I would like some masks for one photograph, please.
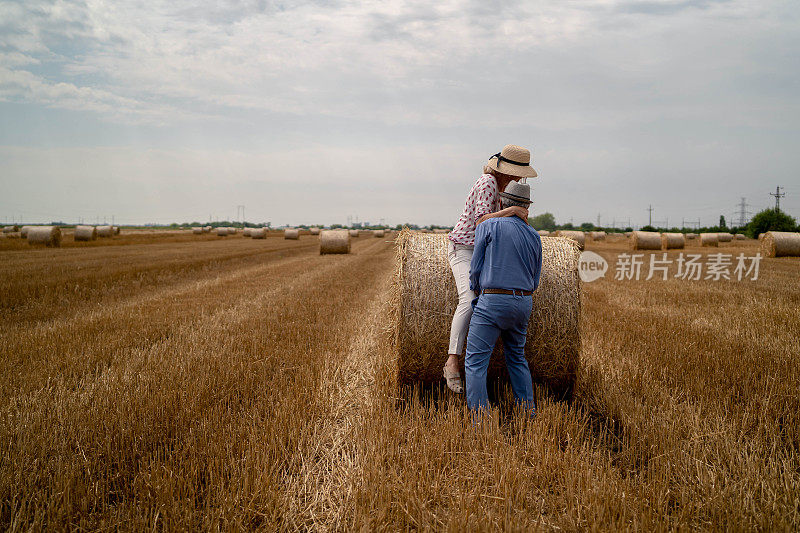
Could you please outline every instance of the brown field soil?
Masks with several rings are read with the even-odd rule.
[[[798,530],[800,517],[800,259],[763,259],[758,281],[613,281],[613,266],[604,279],[583,285],[582,372],[572,401],[556,402],[538,387],[539,411],[533,422],[510,410],[507,387],[498,384],[495,419],[474,426],[461,401],[438,388],[412,391],[394,385],[391,291],[395,269],[394,246],[383,239],[355,239],[351,255],[318,255],[318,237],[304,236],[299,240],[135,235],[126,246],[95,244],[67,249],[0,250],[0,526],[4,529],[266,529],[270,530],[475,529],[757,529]],[[757,245],[747,240],[711,250],[693,246],[667,253],[756,253]],[[611,261],[628,246],[610,240],[586,245]]]

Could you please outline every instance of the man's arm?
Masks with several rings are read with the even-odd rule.
[[[535,291],[539,285],[542,266],[542,254],[541,238],[537,238],[538,247],[535,251],[537,255],[536,260],[536,267],[534,275],[534,281],[533,290]]]
[[[480,291],[480,277],[484,262],[486,246],[491,239],[491,234],[490,225],[481,225],[476,227],[475,242],[470,269],[470,289],[474,291],[477,295]]]

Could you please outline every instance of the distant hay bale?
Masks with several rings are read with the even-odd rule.
[[[118,226],[114,226],[114,235],[120,235],[121,231],[121,228]]]
[[[624,232],[624,236],[627,238],[628,238],[632,237],[633,233],[632,231],[627,231],[629,232]]]
[[[20,233],[22,238],[27,238],[28,231],[34,226],[27,225],[20,227]]]
[[[633,250],[660,250],[662,246],[661,234],[657,232],[637,231],[632,232],[631,246]]]
[[[284,233],[284,237],[285,239],[294,240],[299,240],[299,235],[300,237],[299,230],[297,229],[285,229]]]
[[[97,237],[109,238],[114,236],[114,231],[112,226],[108,225],[102,226],[97,226]]]
[[[211,227],[213,226],[205,226],[202,228],[203,232],[204,233],[210,233],[213,228]]]
[[[203,232],[203,228],[199,227],[196,227],[192,229],[192,233],[195,234],[202,234]]]
[[[379,238],[384,238],[385,236],[385,231],[383,230],[375,230],[374,233],[374,237]]]
[[[541,237],[545,237],[550,236],[550,232],[547,230],[537,230],[537,231],[540,236]]]
[[[85,241],[92,241],[96,240],[97,236],[97,230],[94,226],[78,225],[74,231],[73,237],[74,241],[78,242]]]
[[[30,227],[27,233],[27,242],[32,245],[39,244],[43,244],[49,247],[60,247],[62,238],[62,234],[60,228],[56,226],[38,226],[34,227]]]
[[[267,231],[266,228],[252,228],[250,231],[250,237],[253,239],[266,239],[267,235]]]
[[[744,234],[738,233],[733,237],[737,240],[745,240],[746,238],[746,236]]]
[[[733,236],[731,233],[722,232],[718,233],[717,232],[719,242],[730,242],[733,240]]]
[[[251,233],[252,229],[248,227],[243,229],[243,236],[246,237],[251,237]]]
[[[11,233],[18,232],[19,230],[19,226],[15,225],[8,225],[3,227],[3,233]]]
[[[605,231],[592,231],[591,233],[590,231],[590,236],[593,241],[603,241],[605,240],[607,235]]]
[[[352,237],[357,237],[359,236],[359,232],[360,231],[351,229],[350,231],[349,229],[349,235]]]
[[[583,250],[585,246],[585,233],[582,231],[558,230],[555,236],[570,239],[574,241],[578,244],[580,250]]]
[[[227,227],[217,227],[216,230],[216,235],[219,236],[225,236],[229,235],[229,232]]]
[[[320,235],[321,231],[322,230],[318,227],[311,227],[309,230],[311,235]]]
[[[764,234],[764,237],[761,242],[761,250],[766,257],[796,256],[800,256],[800,233],[794,232],[785,232],[769,231]]]
[[[699,236],[695,233],[686,233],[685,235],[686,239],[695,239]]]
[[[758,240],[761,241],[763,240],[766,234],[767,233],[760,233],[758,236]]]
[[[327,254],[346,254],[350,253],[351,245],[351,240],[350,233],[346,230],[323,230],[320,234],[320,255]]]
[[[399,267],[396,287],[398,291],[395,338],[397,353],[398,382],[406,384],[421,382],[436,382],[442,379],[442,368],[447,357],[450,326],[458,299],[455,283],[447,258],[448,239],[446,235],[426,234],[404,230],[397,236]],[[579,249],[576,242],[567,239],[544,237],[541,242],[543,263],[539,287],[533,296],[533,311],[530,318],[525,352],[533,379],[538,382],[547,384],[558,394],[569,392],[575,382],[579,365],[580,339],[579,320],[581,303],[578,270]],[[506,370],[501,348],[497,348],[492,356],[489,371],[490,378],[505,375]]]
[[[699,235],[701,247],[718,247],[719,243],[718,233],[702,233]]]
[[[676,249],[681,249],[685,247],[685,238],[684,234],[680,233],[661,233],[661,242],[663,250]]]

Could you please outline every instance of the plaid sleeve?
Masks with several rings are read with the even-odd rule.
[[[476,183],[475,187],[474,206],[474,223],[477,224],[478,219],[483,216],[494,212],[497,198],[497,186],[494,177],[490,175],[483,175]]]

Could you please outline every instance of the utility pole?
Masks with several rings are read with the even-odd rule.
[[[598,213],[597,218],[597,222],[596,227],[598,227],[599,228],[601,224],[601,215],[602,214]]]
[[[700,218],[698,218],[697,223],[696,229],[699,230],[700,226]]]
[[[652,205],[649,205],[648,209],[647,210],[649,213],[649,221],[648,225],[652,226],[652,214],[653,210]]]
[[[242,226],[244,226],[245,216],[245,206],[243,205],[237,205],[237,218],[239,218],[239,213],[241,209],[241,218]]]
[[[778,211],[780,210],[780,198],[785,197],[785,193],[781,193],[781,188],[783,188],[779,186],[777,187],[776,188],[776,193],[770,193],[770,195],[775,197],[776,201],[776,205],[775,210]]]

